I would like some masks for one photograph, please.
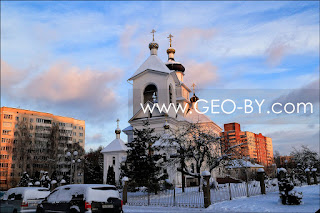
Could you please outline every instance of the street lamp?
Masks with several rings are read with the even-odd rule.
[[[248,175],[247,170],[248,166],[248,162],[250,158],[249,156],[247,157],[244,156],[243,159],[244,160],[246,161],[245,171],[246,179],[246,185],[247,197],[249,197],[248,181]]]
[[[81,162],[81,160],[79,157],[77,160],[75,159],[78,155],[79,154],[78,151],[75,151],[72,153],[68,151],[66,154],[66,157],[69,158],[70,158],[70,184],[74,183],[73,182],[73,173],[75,169],[75,164],[76,162],[79,163]]]

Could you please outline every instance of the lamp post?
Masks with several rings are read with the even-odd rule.
[[[76,158],[78,155],[79,154],[78,151],[75,151],[72,153],[68,151],[66,154],[66,157],[69,158],[70,158],[70,184],[74,183],[73,182],[74,177],[73,179],[74,174],[73,173],[75,169],[75,165],[76,163],[80,163],[81,161],[81,159],[80,158],[76,159]]]
[[[245,157],[244,155],[243,160],[247,161],[246,162],[245,170],[246,180],[246,187],[247,197],[249,197],[248,181],[248,175],[247,170],[248,166],[248,162],[250,158],[251,157]]]

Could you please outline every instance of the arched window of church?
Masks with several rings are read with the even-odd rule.
[[[113,157],[113,165],[115,165],[115,157]]]
[[[144,96],[144,102],[145,104],[148,100],[149,101],[153,102],[153,96],[155,93],[156,97],[157,100],[158,91],[157,93],[157,87],[153,84],[149,84],[145,89],[143,94]]]
[[[169,103],[173,103],[172,98],[172,88],[170,84],[169,86]]]

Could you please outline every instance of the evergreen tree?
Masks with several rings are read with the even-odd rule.
[[[154,135],[154,129],[149,127],[149,121],[145,121],[142,129],[134,129],[134,140],[130,143],[126,144],[129,148],[127,152],[127,158],[125,162],[122,167],[122,176],[126,176],[130,179],[129,185],[136,187],[140,187],[144,186],[148,187],[149,191],[153,191],[157,192],[159,189],[160,174],[162,169],[157,163],[161,156],[156,154],[155,149],[152,145],[160,138]]]
[[[278,172],[278,181],[280,196],[281,201],[283,205],[289,204],[290,205],[298,205],[301,203],[302,197],[302,192],[297,192],[294,190],[294,185],[287,173],[287,172],[284,168],[280,168]]]
[[[115,174],[113,166],[109,166],[108,169],[107,175],[107,179],[106,183],[111,185],[115,185]]]
[[[103,183],[103,155],[101,152],[101,151],[103,147],[99,147],[98,149],[94,150],[90,149],[90,151],[85,155],[84,168],[84,183],[89,184],[99,184]]]

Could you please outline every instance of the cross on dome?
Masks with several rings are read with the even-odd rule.
[[[154,33],[156,32],[153,28],[151,32],[153,35],[153,42],[154,40]]]
[[[120,138],[121,130],[119,127],[119,121],[121,120],[117,119],[117,127],[115,131],[116,135],[116,138],[119,139]]]
[[[191,86],[193,90],[193,94],[195,94],[195,90],[196,84],[193,83]]]
[[[121,120],[117,119],[117,128],[119,128],[119,121]]]
[[[172,39],[173,35],[172,34],[168,34],[170,35],[166,38],[169,38],[170,46],[171,48],[172,44]]]

